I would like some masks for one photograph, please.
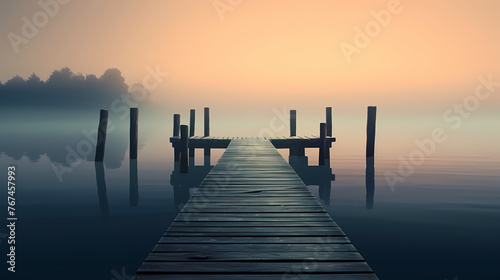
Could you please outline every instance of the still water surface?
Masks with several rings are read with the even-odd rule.
[[[16,213],[18,218],[16,230],[17,250],[15,279],[124,279],[133,274],[173,220],[195,186],[211,168],[203,166],[203,152],[197,152],[196,163],[198,167],[185,177],[174,171],[173,152],[168,141],[168,133],[150,131],[142,138],[138,162],[128,162],[126,134],[119,129],[108,138],[105,166],[96,166],[92,161],[68,159],[67,145],[76,149],[83,138],[79,125],[68,125],[49,135],[36,129],[17,131],[18,138],[3,136],[0,160],[0,181],[7,182],[7,166],[15,165],[17,169]],[[500,190],[500,161],[492,157],[455,157],[429,158],[402,182],[390,188],[385,177],[385,172],[396,172],[401,162],[396,156],[377,156],[374,162],[374,176],[372,184],[370,163],[364,157],[350,156],[339,156],[332,150],[331,168],[295,166],[300,176],[361,253],[381,279],[493,279],[499,279],[497,267],[500,249]],[[6,227],[0,230],[2,259],[7,251]],[[317,165],[317,151],[308,149],[309,165]],[[216,163],[223,150],[214,150],[211,159],[212,165]],[[6,188],[0,195],[2,210],[6,208]],[[11,277],[4,262],[2,274]],[[288,161],[288,151],[281,150],[283,157]],[[64,170],[63,176],[56,175]]]

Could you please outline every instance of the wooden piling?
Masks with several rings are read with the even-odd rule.
[[[191,109],[190,112],[190,120],[189,133],[189,137],[191,137],[195,136],[195,109]]]
[[[191,137],[195,136],[195,109],[191,109],[190,112],[190,120],[189,133],[189,137]],[[189,165],[194,165],[195,149],[190,147],[189,148]]]
[[[180,146],[180,173],[187,173],[188,171],[188,145],[189,147],[188,141],[189,137],[188,136],[188,126],[186,125],[181,125],[180,128],[181,137]]]
[[[105,151],[105,146],[107,130],[108,116],[108,111],[106,110],[100,110],[100,117],[98,129],[98,134],[96,147],[95,162],[103,162],[104,155]]]
[[[324,164],[325,166],[326,158],[326,151],[327,147],[326,142],[326,123],[320,123],[320,138],[319,157],[319,165],[323,166]]]
[[[173,123],[173,137],[179,137],[180,131],[180,114],[174,114]],[[180,160],[180,154],[178,144],[176,144],[173,146],[174,150],[174,161],[177,162]]]
[[[326,135],[327,137],[331,137],[332,135],[332,107],[326,107]]]
[[[206,137],[210,136],[209,115],[209,109],[210,108],[206,107],[204,109],[204,136]]]
[[[137,159],[138,147],[138,108],[130,108],[130,149],[129,153],[130,155],[130,159]]]
[[[179,137],[180,127],[180,114],[174,114],[173,125],[173,136],[175,137]]]
[[[370,106],[368,107],[367,118],[367,133],[366,152],[366,156],[369,157],[373,157],[374,155],[375,140],[376,116],[377,107],[375,106]]]
[[[204,109],[204,136],[206,137],[210,136],[209,115],[209,109],[210,108],[206,107]],[[204,151],[204,156],[210,156],[211,153],[210,148],[205,148]]]
[[[296,136],[296,110],[290,110],[290,135],[291,137]]]

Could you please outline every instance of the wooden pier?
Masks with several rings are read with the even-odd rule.
[[[308,189],[296,173],[275,148],[290,148],[296,151],[311,146],[325,149],[335,138],[321,138],[288,137],[281,139],[247,138],[225,139],[207,137],[189,137],[189,148],[226,148],[225,152],[203,181],[139,269],[133,279],[143,279],[147,280],[168,279],[188,280],[203,279],[225,280],[230,279],[309,279],[313,280],[328,279],[359,280],[378,279],[373,272],[342,231]],[[180,137],[172,137],[174,148]],[[295,140],[295,146],[281,146]]]

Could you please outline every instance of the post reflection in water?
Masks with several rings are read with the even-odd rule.
[[[375,184],[374,173],[375,175],[374,168],[374,157],[367,157],[366,160],[366,171],[365,175],[366,189],[366,209],[373,209],[374,203]]]
[[[130,202],[130,207],[134,207],[138,206],[139,202],[139,195],[138,178],[138,174],[137,159],[130,159],[129,180],[129,184],[130,184],[129,188]]]
[[[308,186],[319,186],[319,198],[323,205],[330,205],[331,201],[331,183],[336,180],[328,160],[324,166],[308,166],[308,156],[289,156],[289,163],[304,183]],[[190,165],[188,173],[180,173],[180,166],[179,162],[174,162],[174,170],[171,175],[170,184],[173,186],[175,211],[180,211],[190,198],[191,195],[190,188],[198,187],[213,167],[209,165],[210,161],[210,156],[205,156],[204,161],[205,165],[201,166]],[[374,180],[374,157],[366,157],[366,209],[372,209],[374,204],[375,181]]]
[[[105,218],[109,217],[109,209],[107,196],[106,185],[104,167],[103,162],[95,162],[95,168],[96,176],[97,188],[99,203],[100,207],[101,217]]]
[[[194,165],[194,156],[192,161],[192,165],[190,164],[188,173],[180,173],[180,162],[174,162],[174,169],[171,175],[170,183],[173,187],[174,197],[174,205],[176,211],[180,211],[188,201],[191,195],[190,188],[198,187],[213,167],[210,164],[210,156],[206,155],[208,156],[204,156],[204,166],[198,166]]]
[[[313,166],[308,165],[308,156],[289,156],[289,164],[295,171],[306,185],[319,185],[319,197],[321,201],[324,205],[330,205],[331,187],[331,182],[335,180],[335,174],[332,174],[332,170],[330,167],[329,160],[325,161],[325,165]]]

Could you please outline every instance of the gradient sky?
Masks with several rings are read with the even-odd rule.
[[[146,1],[116,0],[71,0],[58,10],[28,43],[19,45],[19,54],[15,53],[8,38],[9,31],[21,35],[22,17],[32,20],[34,14],[42,10],[37,1],[10,1],[2,0],[0,14],[0,62],[0,81],[4,82],[17,74],[26,77],[34,71],[46,80],[52,71],[67,66],[77,73],[101,75],[108,68],[115,67],[121,70],[129,85],[141,81],[148,73],[146,69],[159,67],[170,75],[153,91],[153,99],[169,108],[181,108],[185,111],[191,107],[210,106],[224,118],[237,114],[246,119],[260,112],[268,119],[273,108],[293,107],[299,110],[299,117],[320,111],[318,119],[323,119],[323,107],[334,105],[335,115],[348,119],[353,116],[363,121],[367,105],[378,105],[386,126],[400,122],[398,127],[409,125],[422,128],[423,135],[442,121],[442,113],[474,92],[478,76],[491,74],[500,81],[500,1],[486,0],[400,1],[401,12],[392,15],[390,22],[357,54],[353,55],[349,64],[339,46],[343,42],[354,45],[356,27],[363,29],[374,20],[371,11],[387,10],[390,0],[376,1],[290,0],[286,1],[244,0],[219,17],[212,0],[150,0]],[[481,103],[475,122],[498,127],[499,94]],[[478,128],[471,125],[468,133]],[[219,3],[239,2],[220,0]],[[348,121],[340,126],[349,127]]]

